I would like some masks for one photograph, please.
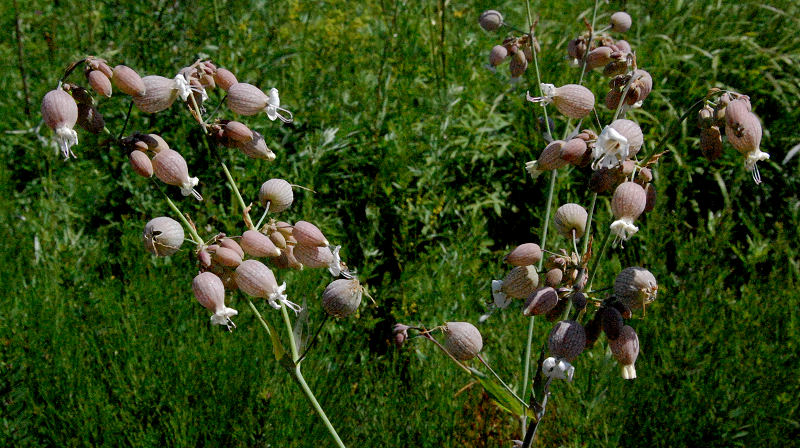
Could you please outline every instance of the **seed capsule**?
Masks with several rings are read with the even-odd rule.
[[[484,30],[489,31],[494,31],[500,28],[503,24],[503,17],[499,11],[493,10],[487,10],[482,13],[479,18],[479,24]]]
[[[611,54],[613,53],[613,49],[607,46],[600,46],[589,52],[586,59],[586,72],[596,68],[605,66],[612,61]]]
[[[152,163],[148,156],[144,152],[137,150],[130,152],[129,158],[133,169],[137,174],[143,177],[147,178],[152,177],[154,171]]]
[[[60,129],[72,129],[76,123],[78,116],[78,107],[73,97],[63,90],[59,89],[55,89],[47,93],[43,99],[41,110],[45,124],[56,132]]]
[[[570,40],[568,44],[568,55],[572,60],[575,65],[580,62],[583,58],[587,49],[586,41],[582,36],[577,38]]]
[[[579,291],[575,291],[575,292],[571,294],[571,300],[574,307],[578,310],[582,310],[586,307],[587,303],[587,299],[585,294]]]
[[[236,142],[235,146],[239,149],[248,157],[254,159],[268,160],[270,161],[275,159],[275,154],[267,146],[264,137],[258,131],[252,131],[253,137],[250,141],[244,142]]]
[[[624,324],[621,314],[618,310],[612,307],[605,307],[600,310],[602,329],[610,341],[618,338],[620,334],[620,331]]]
[[[632,25],[632,21],[631,17],[628,13],[624,12],[617,12],[611,15],[611,26],[613,31],[623,33],[628,31]]]
[[[90,85],[97,93],[102,95],[106,97],[111,97],[112,93],[112,85],[110,79],[106,75],[101,72],[97,70],[92,70],[87,73],[87,79]]]
[[[223,90],[228,91],[231,86],[238,83],[238,82],[234,74],[228,70],[224,68],[217,68],[214,74],[214,80],[215,84]]]
[[[248,230],[243,233],[240,244],[245,253],[254,257],[276,257],[280,256],[281,252],[269,238],[263,234],[255,230]]]
[[[146,87],[141,77],[132,69],[123,65],[117,65],[113,70],[113,74],[111,79],[114,86],[123,92],[134,97],[144,95],[146,92]]]
[[[621,329],[619,338],[608,342],[614,357],[620,364],[622,368],[621,374],[624,379],[636,379],[635,362],[639,352],[639,342],[638,337],[635,331],[632,327],[626,325]]]
[[[559,111],[568,117],[575,119],[582,119],[589,115],[594,106],[595,100],[594,96],[590,90],[583,86],[575,84],[567,84],[553,90],[553,103]]]
[[[85,103],[78,103],[78,115],[77,124],[84,129],[91,133],[98,134],[104,130],[105,126],[105,122],[103,116],[93,105]]]
[[[626,103],[631,106],[637,103],[644,101],[649,95],[652,90],[653,81],[651,76],[646,70],[637,69],[630,75],[637,78],[632,82],[626,97]]]
[[[291,185],[286,180],[274,178],[265,182],[261,187],[259,191],[259,199],[263,207],[269,202],[269,209],[271,212],[278,213],[287,209],[293,203],[293,194]]]
[[[624,182],[618,186],[612,199],[612,212],[617,219],[610,226],[611,231],[619,238],[626,241],[631,236],[639,230],[632,222],[639,217],[644,210],[647,204],[647,195],[644,189],[638,184],[634,182]]]
[[[215,262],[227,267],[235,268],[242,263],[242,257],[234,250],[216,245],[213,245],[208,248],[212,255],[212,260]]]
[[[447,322],[444,327],[445,342],[444,345],[445,349],[459,361],[465,361],[473,358],[478,355],[482,349],[483,345],[482,337],[478,329],[470,323],[466,322]]]
[[[641,129],[638,124],[630,120],[624,119],[617,119],[609,126],[627,139],[627,143],[629,146],[627,158],[630,158],[637,154],[643,144],[643,134]]]
[[[745,165],[748,170],[752,172],[753,178],[758,185],[761,181],[760,176],[757,166],[757,162],[769,159],[769,154],[760,151],[760,144],[762,136],[762,127],[756,115],[749,111],[749,101],[743,98],[739,98],[730,102],[726,108],[725,117],[726,122],[725,129],[725,133],[729,141],[733,147],[742,154],[746,156]]]
[[[269,234],[269,238],[275,245],[276,247],[283,249],[288,248],[286,238],[282,232],[274,231]]]
[[[236,273],[235,277],[237,285],[242,292],[253,297],[267,298],[272,294],[278,290],[278,284],[272,271],[265,265],[257,260],[250,259],[243,261],[236,269]]]
[[[586,336],[584,328],[578,322],[569,320],[565,320],[557,323],[549,334],[548,345],[549,350],[552,356],[565,359],[568,362],[572,362],[582,352],[586,345]]]
[[[163,138],[156,134],[148,134],[148,136],[155,142],[154,146],[152,142],[147,142],[149,150],[155,153],[161,152],[162,150],[166,150],[170,149],[168,145]]]
[[[641,308],[646,304],[653,302],[656,298],[658,288],[656,280],[652,273],[644,268],[638,267],[629,267],[622,270],[615,279],[614,288],[614,295],[618,298],[631,309]]]
[[[507,275],[503,281],[500,290],[508,296],[513,298],[524,299],[534,292],[539,283],[539,276],[534,266],[519,266],[512,269]]]
[[[244,257],[244,252],[240,245],[232,238],[225,237],[219,240],[219,245],[226,248],[230,249],[237,253],[239,257]]]
[[[226,307],[224,303],[225,288],[221,279],[216,275],[210,272],[202,272],[193,279],[192,288],[195,296],[199,303],[214,314],[211,318],[212,323],[218,325],[230,325],[230,317],[234,316],[238,314],[236,310]]]
[[[721,156],[723,148],[721,133],[719,127],[715,126],[709,126],[711,127],[701,129],[700,140],[700,148],[704,157],[709,161],[713,161],[717,159]]]
[[[293,254],[298,261],[309,268],[327,268],[334,260],[333,252],[327,247],[298,245],[300,244],[294,246]]]
[[[180,248],[184,241],[184,230],[180,223],[168,217],[158,217],[149,221],[145,226],[142,237],[144,248],[154,255],[163,257],[176,253]]]
[[[363,288],[355,277],[350,279],[339,279],[332,282],[326,287],[322,295],[322,306],[329,315],[339,318],[345,317],[355,312],[358,308],[361,302],[363,293]]]
[[[135,105],[141,110],[146,113],[156,113],[165,110],[171,106],[178,97],[175,80],[170,79],[160,76],[152,75],[141,78],[146,90],[146,93],[133,97]]]
[[[525,243],[518,246],[507,255],[505,256],[503,260],[515,266],[525,266],[538,264],[542,257],[542,252],[538,244],[532,243]]]
[[[522,76],[525,72],[527,70],[528,64],[527,60],[523,51],[517,51],[512,55],[510,65],[509,65],[511,76],[515,78]]]
[[[298,221],[294,226],[292,234],[299,245],[328,247],[329,243],[317,226],[307,221]]]
[[[496,45],[491,49],[489,56],[489,62],[492,67],[495,67],[501,64],[505,60],[508,55],[508,50],[504,46],[500,45]]]
[[[549,269],[546,275],[545,281],[547,285],[554,288],[558,286],[561,282],[563,277],[563,271],[560,269]]]
[[[241,115],[248,116],[256,115],[267,107],[269,98],[262,90],[257,87],[247,83],[236,83],[228,89],[227,105],[234,112]]]
[[[253,140],[254,136],[253,132],[247,126],[240,122],[236,121],[229,121],[223,125],[224,135],[237,142],[244,143]]]
[[[560,158],[571,164],[578,166],[585,160],[588,148],[585,140],[578,138],[572,138],[561,148]]]
[[[585,228],[588,215],[585,209],[580,205],[572,203],[567,203],[558,208],[554,216],[554,225],[557,232],[567,238],[581,238],[585,232]]]
[[[559,300],[557,292],[550,286],[538,289],[528,296],[523,312],[524,316],[530,316],[541,315],[546,313],[556,306]]]
[[[631,44],[624,40],[617,40],[616,39],[615,44],[620,51],[626,53],[632,53],[632,49]]]
[[[180,186],[183,196],[193,195],[197,200],[202,200],[202,196],[193,188],[199,183],[198,177],[190,178],[188,172],[188,167],[184,158],[178,152],[169,149],[159,151],[153,158],[152,163],[156,177],[163,182],[169,185]]]

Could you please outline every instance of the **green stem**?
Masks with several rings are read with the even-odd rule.
[[[183,223],[186,228],[188,229],[193,241],[197,244],[203,244],[203,241],[193,226],[189,222],[184,215],[162,189],[161,191],[171,209],[176,213]]]
[[[330,434],[335,441],[338,447],[345,448],[344,444],[333,426],[308,385],[305,380],[301,372],[299,364],[295,368],[294,373],[295,377],[302,389],[308,400],[312,405],[317,413],[323,421]]]
[[[519,397],[516,394],[502,379],[491,367],[485,360],[482,356],[478,355],[477,357],[480,361],[493,375],[510,394],[518,401],[522,404],[523,408],[528,408],[528,404]]]
[[[227,180],[237,199],[243,211],[244,220],[249,230],[255,229],[251,219],[249,215],[248,209],[232,176],[225,163],[220,161],[221,167],[222,167]]]
[[[248,304],[262,325],[269,336],[271,336],[271,332],[268,325],[264,319],[263,317],[255,306],[249,298],[248,300]]]

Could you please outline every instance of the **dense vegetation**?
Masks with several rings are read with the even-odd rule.
[[[543,148],[536,107],[523,100],[533,81],[510,85],[506,75],[482,68],[495,38],[475,24],[480,11],[495,7],[520,26],[525,23],[525,2],[191,2],[191,6],[156,0],[113,6],[107,2],[37,1],[0,4],[3,30],[19,29],[2,37],[3,78],[0,102],[4,131],[30,129],[40,121],[39,102],[71,62],[91,53],[136,68],[140,73],[170,75],[203,55],[234,71],[241,81],[280,89],[282,101],[296,114],[294,124],[280,127],[263,116],[247,122],[263,133],[278,157],[275,163],[254,162],[231,150],[221,153],[250,201],[264,179],[280,176],[317,192],[301,192],[286,218],[305,217],[323,228],[368,285],[378,304],[362,307],[357,319],[329,322],[305,367],[306,375],[348,446],[508,446],[519,434],[517,421],[497,409],[477,385],[456,393],[471,381],[432,346],[416,339],[398,351],[389,343],[394,322],[438,324],[448,320],[476,321],[490,299],[489,280],[504,275],[500,259],[510,246],[537,238],[544,214],[546,179],[532,180],[521,168]],[[657,276],[663,291],[637,327],[642,345],[636,382],[623,381],[602,342],[576,362],[576,381],[557,385],[539,436],[549,446],[783,446],[800,436],[798,412],[800,319],[798,309],[800,199],[799,158],[783,159],[798,141],[800,58],[800,7],[794,2],[667,2],[614,2],[602,6],[600,19],[623,7],[635,18],[628,38],[656,83],[646,108],[635,113],[649,146],[665,138],[668,154],[656,170],[658,205],[629,245],[612,253],[595,283],[608,284],[621,266],[640,264]],[[209,326],[207,313],[191,296],[190,282],[197,270],[189,251],[159,260],[141,250],[140,232],[147,219],[170,213],[158,191],[131,171],[123,154],[109,139],[82,134],[76,160],[65,162],[31,133],[4,133],[0,148],[0,283],[6,288],[0,306],[0,442],[9,446],[327,446],[327,432],[272,356],[269,340],[245,305],[233,301],[240,314],[233,334]],[[672,123],[713,85],[747,93],[766,130],[762,146],[773,158],[760,166],[764,184],[756,187],[733,149],[712,164],[700,156],[693,119],[665,136]],[[160,132],[185,155],[207,201],[180,203],[203,229],[241,233],[241,214],[197,125],[177,106],[170,112],[151,117],[134,111],[129,129]],[[594,2],[534,2],[545,82],[574,82],[579,70],[566,66],[566,42],[580,32]],[[527,321],[510,312],[497,314],[482,325],[486,356],[502,376],[518,384]],[[284,275],[295,298],[309,302],[312,330],[320,320],[322,277],[306,271]],[[586,200],[586,176],[568,169],[560,172],[556,203]],[[127,98],[114,97],[102,107],[110,130],[118,133],[127,110]],[[610,214],[607,196],[599,201],[597,226],[607,226]],[[27,93],[18,68],[17,36],[21,37]],[[604,93],[605,80],[591,75],[587,86]],[[539,341],[551,326],[543,323],[536,328]]]

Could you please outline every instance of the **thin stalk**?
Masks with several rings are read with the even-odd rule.
[[[188,229],[193,241],[198,245],[203,244],[203,240],[198,234],[196,230],[189,222],[184,215],[173,202],[166,194],[162,189],[161,191],[170,207],[178,216],[181,220],[185,227]]]
[[[125,120],[119,134],[118,133],[117,140],[121,140],[124,134],[128,124],[130,116],[132,112],[133,102],[132,100],[129,100],[130,104],[128,110],[126,114]]]
[[[528,408],[528,404],[516,395],[516,394],[502,379],[491,367],[485,360],[482,356],[478,355],[477,357],[480,361],[493,375],[509,393],[511,393],[513,397],[517,400],[522,404],[524,408]]]
[[[255,306],[249,298],[248,300],[248,304],[256,316],[269,336],[271,336],[271,332],[268,325],[264,319],[263,317]]]
[[[248,208],[243,199],[233,179],[231,174],[228,169],[225,163],[220,161],[222,167],[227,180],[237,199],[241,207],[242,207],[245,224],[247,225],[248,229],[255,229],[251,219],[249,215]]]
[[[335,441],[338,447],[342,448],[346,448],[344,444],[333,426],[311,390],[305,380],[301,372],[299,364],[294,369],[295,378],[296,378],[308,400],[312,405],[317,413],[323,421],[330,434]]]
[[[471,374],[470,370],[459,361],[439,343],[436,339],[431,336],[427,330],[422,333],[422,336],[431,341],[437,346],[461,368],[466,372]]]
[[[325,312],[324,317],[311,339],[308,345],[297,361],[297,365],[304,359],[307,354],[313,347],[321,330],[328,319],[329,315]]]

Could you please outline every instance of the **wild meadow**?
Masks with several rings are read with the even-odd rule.
[[[482,387],[422,336],[395,345],[396,323],[432,328],[454,320],[474,323],[483,335],[482,356],[513,389],[519,392],[529,320],[510,308],[478,322],[493,302],[491,281],[506,276],[505,254],[521,243],[538,242],[546,220],[549,173],[533,179],[524,167],[547,147],[542,107],[525,99],[540,88],[532,71],[511,83],[508,65],[486,70],[490,50],[513,31],[486,32],[477,23],[483,10],[499,10],[507,23],[528,31],[528,13],[534,19],[542,81],[558,86],[579,81],[581,68],[568,65],[567,43],[586,30],[596,7],[597,30],[618,10],[631,14],[632,26],[624,36],[654,81],[644,107],[629,112],[643,130],[646,153],[667,151],[653,169],[655,209],[636,220],[640,230],[623,245],[607,249],[593,282],[609,287],[622,267],[644,266],[658,279],[658,299],[631,319],[640,341],[636,380],[623,380],[603,335],[574,362],[574,380],[555,382],[534,446],[597,447],[632,446],[791,446],[800,435],[799,318],[800,136],[800,5],[792,1],[573,1],[501,1],[229,2],[206,0],[188,3],[153,0],[124,3],[18,0],[0,3],[3,29],[0,146],[0,283],[7,289],[0,299],[0,446],[336,446],[291,375],[275,359],[272,341],[243,293],[227,293],[225,304],[238,310],[233,332],[213,324],[191,291],[199,260],[189,244],[170,257],[154,257],[142,245],[143,226],[157,215],[178,218],[154,183],[133,172],[117,134],[157,132],[184,156],[204,198],[203,202],[163,189],[204,235],[241,235],[243,207],[219,165],[227,166],[246,204],[259,202],[259,186],[272,177],[294,183],[294,204],[277,218],[315,223],[340,251],[370,295],[348,319],[325,318],[320,296],[331,279],[313,269],[275,271],[292,301],[307,309],[309,317],[294,322],[297,338],[307,340],[321,329],[302,364],[306,381],[346,446],[509,447],[521,437],[519,418],[501,409]],[[280,104],[294,114],[292,123],[272,122],[265,113],[247,118],[246,125],[262,134],[276,160],[253,160],[234,149],[213,145],[182,103],[160,114],[144,114],[122,93],[97,100],[109,133],[80,132],[74,158],[66,161],[52,145],[54,132],[40,125],[42,97],[57,86],[69,64],[91,55],[134,68],[139,74],[172,77],[183,67],[204,59],[231,70],[241,82],[280,90]],[[772,157],[759,163],[762,184],[756,184],[729,142],[717,161],[703,158],[695,113],[683,116],[713,88],[747,94],[764,130],[760,148]],[[588,205],[591,172],[567,166],[555,172],[553,208],[570,201]],[[602,104],[609,78],[589,72],[581,82],[595,94],[598,119],[607,124],[615,113]],[[594,251],[613,218],[610,192],[596,197]],[[553,324],[537,316],[533,329],[533,366]],[[251,301],[283,338],[282,317],[263,299]],[[569,121],[547,106],[557,135],[564,133]],[[573,242],[552,233],[547,246],[571,248]],[[224,93],[209,92],[209,110],[221,103]],[[71,79],[85,84],[81,68]],[[582,124],[601,132],[593,118]]]

